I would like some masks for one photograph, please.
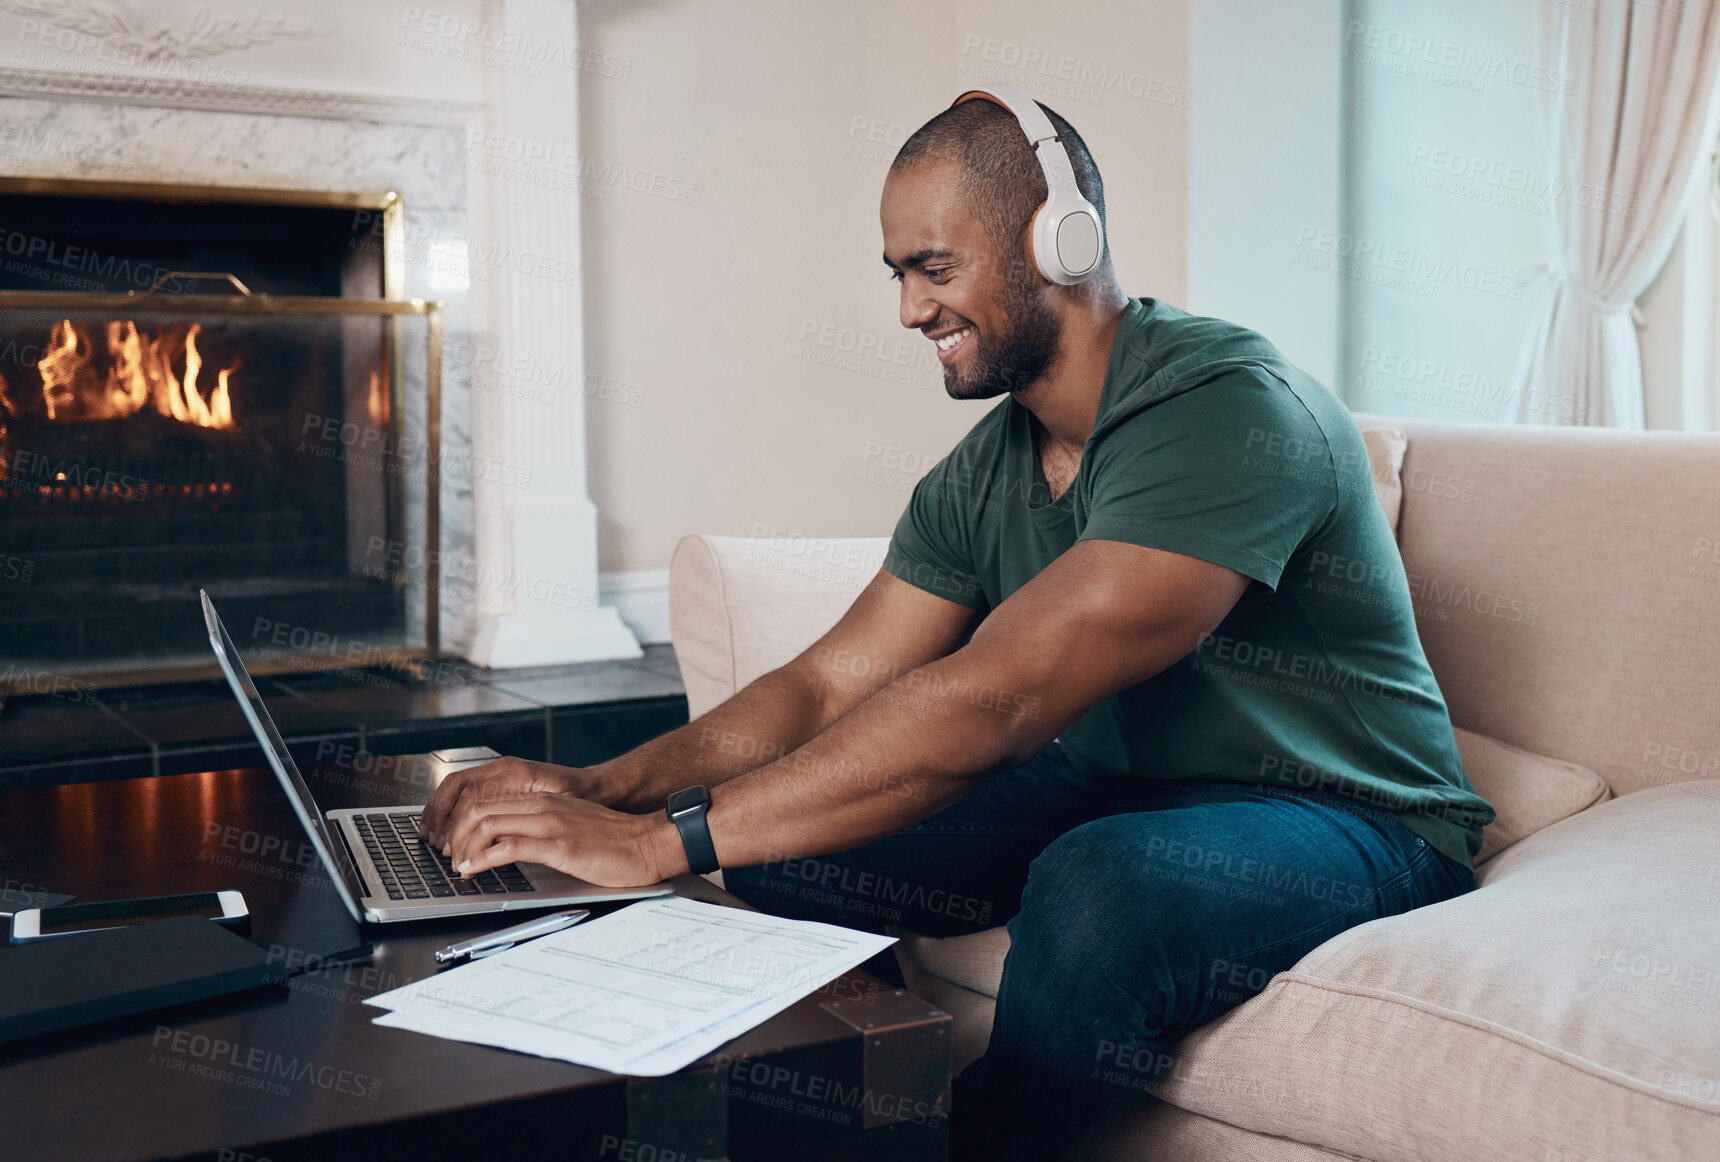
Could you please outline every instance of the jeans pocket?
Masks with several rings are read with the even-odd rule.
[[[1407,854],[1404,870],[1381,885],[1378,894],[1378,915],[1382,917],[1397,915],[1440,897],[1433,894],[1432,872],[1436,870],[1434,862],[1438,854],[1418,836]]]

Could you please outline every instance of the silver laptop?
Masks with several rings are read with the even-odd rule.
[[[494,869],[466,881],[453,872],[446,857],[417,837],[421,806],[320,811],[205,591],[200,593],[210,641],[219,663],[247,719],[342,900],[355,920],[382,923],[580,903],[636,899],[672,893],[668,882],[633,889],[596,886],[546,866],[522,862]]]

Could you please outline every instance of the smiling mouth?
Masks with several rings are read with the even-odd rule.
[[[940,361],[947,364],[952,361],[958,351],[971,334],[971,326],[952,333],[947,336],[934,340],[938,350],[938,357]]]

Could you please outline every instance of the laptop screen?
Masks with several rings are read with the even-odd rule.
[[[211,643],[221,667],[259,741],[262,745],[293,806],[348,909],[357,920],[363,919],[355,897],[355,887],[346,862],[335,855],[340,850],[281,736],[206,592],[199,591]],[[356,894],[363,895],[362,886],[357,885]]]

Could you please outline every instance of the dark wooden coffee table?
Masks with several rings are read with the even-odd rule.
[[[32,891],[70,893],[87,900],[227,888],[243,890],[254,919],[249,934],[286,971],[313,966],[280,986],[0,1047],[0,1157],[17,1160],[213,1158],[236,1162],[270,1159],[504,1157],[679,1162],[701,1159],[932,1159],[945,1157],[949,1078],[949,1017],[863,971],[850,972],[694,1066],[666,1078],[638,1078],[376,1026],[365,997],[433,974],[432,951],[457,938],[503,926],[500,917],[359,928],[336,898],[272,774],[255,769],[0,791],[0,894],[8,911]],[[420,766],[363,764],[309,768],[306,774],[323,808],[421,802],[429,791]],[[745,907],[697,876],[676,885],[686,896]],[[8,950],[0,946],[0,988]]]

